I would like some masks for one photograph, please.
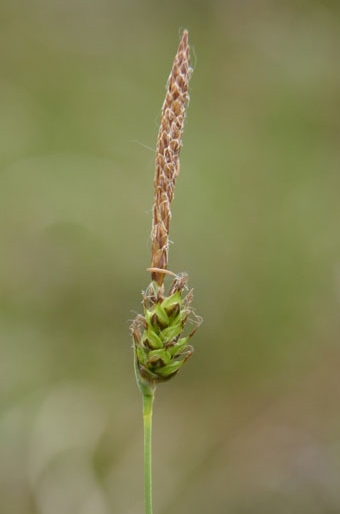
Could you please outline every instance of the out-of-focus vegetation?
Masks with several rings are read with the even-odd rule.
[[[128,324],[140,307],[140,292],[150,281],[145,269],[149,264],[154,148],[165,84],[182,27],[188,27],[194,52],[191,97],[173,216],[170,264],[174,271],[186,270],[195,289],[195,307],[205,322],[195,337],[196,354],[174,381],[159,388],[156,398],[154,428],[154,481],[156,513],[265,514],[327,514],[340,512],[340,346],[340,201],[340,64],[340,12],[338,1],[158,1],[2,0],[0,4],[0,363],[0,514],[138,514],[143,508],[141,398],[134,381]]]

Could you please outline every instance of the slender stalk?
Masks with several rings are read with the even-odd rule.
[[[144,433],[144,474],[145,508],[145,514],[152,514],[152,410],[153,406],[154,394],[150,393],[151,394],[143,394],[143,411]]]

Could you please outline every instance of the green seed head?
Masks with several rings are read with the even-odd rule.
[[[168,380],[175,375],[184,363],[193,354],[193,348],[188,343],[190,339],[200,324],[202,320],[194,314],[190,306],[192,298],[192,292],[184,294],[187,279],[180,276],[176,276],[168,295],[164,295],[164,286],[159,287],[156,282],[151,283],[147,291],[152,295],[144,294],[144,315],[138,315],[131,325],[131,330],[134,342],[135,366],[137,377],[137,381],[140,387],[154,387],[160,382]],[[190,316],[195,326],[189,335],[184,334],[186,324]]]

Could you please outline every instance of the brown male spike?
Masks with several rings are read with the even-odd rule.
[[[168,264],[168,257],[169,235],[171,215],[171,206],[174,195],[175,182],[180,170],[179,156],[182,143],[182,139],[187,102],[189,98],[188,89],[189,80],[192,72],[189,55],[190,51],[188,40],[188,31],[184,30],[167,84],[167,90],[161,113],[160,127],[157,140],[154,185],[154,198],[152,232],[152,251],[151,264],[152,280],[162,287],[164,278],[164,274]]]

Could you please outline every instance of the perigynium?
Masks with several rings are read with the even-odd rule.
[[[161,117],[156,149],[152,230],[152,244],[151,267],[147,269],[151,274],[151,281],[143,295],[143,314],[138,315],[130,326],[133,338],[134,361],[136,380],[143,397],[145,479],[145,514],[152,514],[151,471],[151,443],[152,409],[154,395],[157,385],[172,378],[193,353],[193,347],[188,343],[202,321],[191,308],[193,293],[187,287],[188,278],[186,273],[176,274],[168,270],[169,233],[175,185],[180,169],[179,156],[182,145],[182,138],[187,105],[189,100],[188,87],[192,70],[190,66],[190,51],[188,41],[188,31],[184,29],[167,84],[167,90],[161,113]],[[166,289],[164,281],[166,276],[172,277],[172,283]],[[187,323],[191,323],[191,329],[187,329]]]

